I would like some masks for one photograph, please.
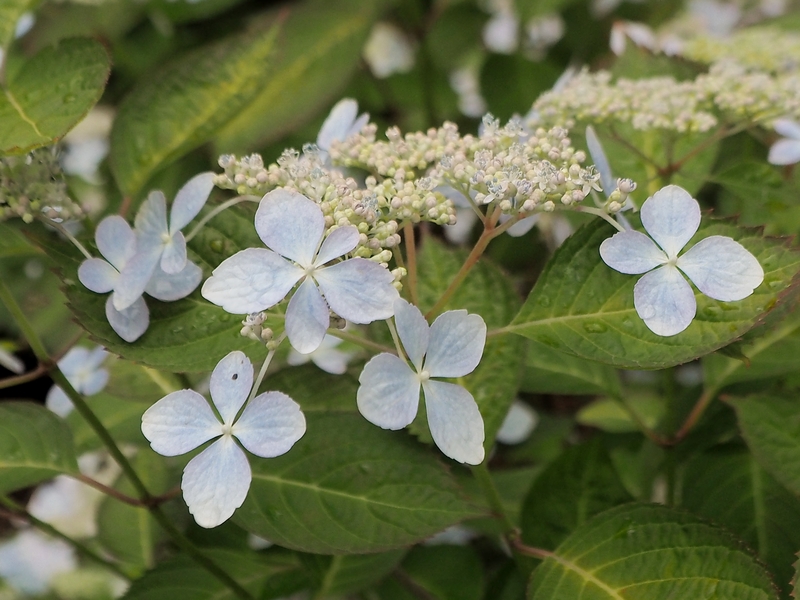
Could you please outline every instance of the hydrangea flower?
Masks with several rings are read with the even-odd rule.
[[[768,160],[771,164],[778,165],[787,165],[796,163],[800,161],[800,124],[795,121],[787,119],[780,119],[775,121],[774,126],[775,131],[784,137],[775,142],[771,147],[769,151]]]
[[[696,313],[695,295],[684,275],[705,295],[720,301],[737,301],[749,296],[763,282],[764,272],[757,259],[739,243],[728,237],[717,235],[706,237],[680,256],[678,254],[698,230],[701,217],[699,204],[683,189],[673,184],[661,189],[645,202],[641,209],[642,223],[649,236],[633,230],[618,233],[601,243],[600,252],[603,261],[613,269],[626,274],[645,274],[634,286],[634,304],[637,312],[651,331],[662,336],[676,335],[688,327]]]
[[[482,418],[472,394],[460,385],[437,380],[433,377],[464,377],[476,368],[481,358],[486,338],[486,326],[480,315],[470,315],[464,310],[448,311],[439,316],[430,327],[417,307],[399,298],[394,305],[397,332],[412,366],[400,357],[386,353],[375,356],[366,364],[359,378],[360,384],[357,394],[357,404],[360,412],[367,420],[385,429],[398,430],[410,424],[417,414],[421,387],[424,393],[428,421],[433,440],[444,454],[460,463],[479,464],[484,460],[484,427]]]
[[[81,394],[88,396],[99,393],[106,385],[109,379],[109,371],[101,366],[109,354],[100,345],[92,349],[77,346],[70,349],[58,363],[58,367],[73,387]],[[72,411],[73,405],[64,391],[59,386],[53,385],[46,396],[46,407],[63,418]]]
[[[257,456],[268,458],[284,455],[306,431],[305,419],[298,405],[288,396],[279,392],[267,392],[257,396],[245,404],[253,384],[253,367],[244,353],[235,350],[222,359],[213,370],[210,381],[210,395],[222,421],[218,418],[205,398],[193,390],[185,389],[170,393],[148,409],[142,417],[142,431],[155,451],[165,456],[180,455],[195,449],[213,439],[217,439],[190,461],[185,468],[181,484],[185,501],[198,524],[207,528],[215,527],[227,520],[244,501],[250,486],[252,475],[246,454],[238,444]],[[244,411],[237,417],[244,405]]]
[[[301,194],[284,189],[275,189],[262,198],[255,219],[255,227],[261,239],[269,249],[249,248],[239,252],[221,263],[202,287],[202,296],[233,314],[256,313],[276,305],[300,282],[286,309],[286,332],[291,345],[299,352],[306,354],[314,351],[320,346],[329,325],[329,308],[346,320],[362,324],[391,317],[393,313],[393,302],[400,296],[394,287],[392,273],[375,262],[361,258],[351,258],[328,266],[324,265],[354,250],[359,241],[359,230],[353,226],[338,227],[323,240],[326,227],[324,215],[318,205]]]
[[[70,572],[78,568],[78,560],[72,547],[65,542],[51,537],[32,529],[25,529],[16,534],[13,538],[0,544],[0,577],[7,582],[9,586],[23,594],[37,597],[44,594],[48,589],[52,580],[60,574]]]
[[[78,271],[78,278],[84,286],[97,293],[105,293],[112,292],[105,305],[106,316],[112,328],[125,341],[132,342],[139,338],[146,330],[149,324],[149,310],[142,296],[143,291],[160,301],[172,301],[185,297],[197,287],[202,279],[202,270],[189,260],[178,274],[167,274],[157,263],[137,297],[125,309],[118,309],[118,288],[124,285],[124,269],[137,254],[137,241],[135,233],[122,217],[114,215],[105,218],[97,227],[95,238],[98,249],[106,260],[96,258],[88,259],[81,264]]]
[[[539,417],[535,410],[527,404],[519,400],[515,400],[510,407],[499,430],[497,431],[496,438],[498,442],[509,445],[520,444],[529,438],[531,434],[538,424]]]
[[[346,372],[348,363],[352,357],[351,353],[340,350],[338,346],[342,343],[341,339],[331,335],[326,335],[317,349],[308,354],[302,354],[291,348],[287,361],[290,366],[297,366],[305,364],[310,361],[319,368],[331,374],[342,374]]]
[[[193,220],[205,204],[213,187],[214,172],[204,172],[190,179],[178,192],[170,210],[169,223],[167,217],[165,195],[159,191],[151,192],[137,213],[134,225],[137,244],[136,253],[128,259],[120,273],[120,277],[115,288],[114,307],[120,312],[139,299],[159,266],[165,274],[174,275],[182,273],[188,263],[186,242],[181,229]]]
[[[358,103],[355,99],[346,98],[339,101],[331,110],[324,122],[318,134],[316,142],[318,148],[326,152],[330,150],[331,144],[335,141],[343,141],[360,132],[369,121],[369,113],[363,113],[358,117]]]
[[[380,79],[386,78],[395,73],[404,73],[409,71],[413,68],[415,59],[415,51],[411,41],[404,31],[388,22],[378,22],[373,27],[362,51],[363,57],[373,74]]]

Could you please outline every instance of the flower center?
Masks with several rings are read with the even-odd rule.
[[[420,382],[422,382],[426,381],[430,379],[430,374],[427,370],[423,370],[417,374]]]
[[[225,436],[232,436],[233,428],[233,424],[223,424],[222,427],[222,435]]]

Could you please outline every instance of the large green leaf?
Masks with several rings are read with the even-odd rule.
[[[274,459],[253,461],[253,483],[247,499],[233,519],[249,531],[283,546],[316,553],[335,554],[373,552],[400,547],[419,541],[466,518],[481,516],[480,512],[463,498],[454,480],[435,454],[416,443],[404,433],[384,431],[368,423],[358,415],[338,413],[320,414],[307,414],[308,432],[286,455]]]
[[[81,120],[100,98],[110,71],[110,62],[108,54],[99,42],[89,39],[68,39],[41,51],[23,64],[9,70],[3,89],[4,93],[0,98],[0,154],[21,153],[37,147],[50,144],[59,139]]]
[[[185,555],[179,555],[163,562],[140,578],[135,580],[126,594],[123,600],[232,600],[237,597],[216,578]],[[297,561],[296,557],[275,554],[266,556],[254,553],[247,553],[218,549],[203,549],[206,555],[248,591],[257,597],[264,583],[271,577],[294,567]]]
[[[636,313],[633,303],[633,288],[639,278],[615,272],[601,260],[598,249],[602,241],[615,233],[608,223],[599,221],[583,227],[563,244],[549,262],[521,310],[507,330],[529,337],[557,349],[586,358],[626,368],[663,368],[689,361],[730,343],[759,323],[779,304],[787,300],[800,266],[800,254],[786,247],[784,240],[760,237],[755,231],[740,228],[725,222],[706,220],[689,245],[711,235],[729,236],[738,241],[757,257],[765,272],[765,280],[749,298],[736,302],[718,302],[696,291],[697,316],[685,331],[670,337],[659,336],[650,331]]]
[[[281,39],[280,52],[276,57],[271,76],[260,88],[256,98],[215,136],[215,146],[221,152],[244,151],[277,139],[301,125],[338,96],[358,65],[362,48],[373,23],[380,13],[386,1],[361,2],[357,0],[337,0],[324,2],[314,2],[293,6],[285,23]]]
[[[526,392],[544,394],[584,395],[608,394],[618,397],[621,393],[620,383],[616,370],[606,365],[576,357],[562,352],[540,342],[532,340],[529,346],[521,383],[521,389]]]
[[[387,552],[359,555],[339,555],[335,556],[313,555],[303,555],[304,561],[303,569],[307,572],[312,570],[319,581],[316,587],[315,596],[319,598],[337,597],[347,594],[353,594],[375,584],[385,577],[394,570],[406,554],[406,549],[400,549]]]
[[[754,548],[776,576],[776,581],[783,590],[783,597],[788,598],[795,554],[800,546],[800,501],[763,470],[746,450],[739,448],[719,448],[701,455],[690,462],[683,471],[682,506],[697,514],[713,520],[739,535],[750,547]]]
[[[729,532],[710,525],[687,513],[656,505],[627,505],[610,510],[597,516],[578,529],[537,568],[531,579],[527,597],[532,600],[652,600],[690,599],[761,600],[777,599],[778,595],[768,574]]]
[[[40,405],[24,402],[6,402],[0,403],[0,492],[7,492],[26,487],[61,474],[74,474],[78,472],[74,448],[69,430],[65,423],[53,413]]]
[[[596,438],[590,442],[569,448],[557,459],[548,465],[533,483],[523,505],[521,515],[522,538],[524,542],[537,547],[554,548],[568,535],[583,524],[591,517],[605,510],[633,500],[625,489],[600,439]]]
[[[127,343],[112,330],[105,317],[105,304],[107,296],[96,294],[83,287],[78,281],[77,270],[84,257],[70,245],[61,241],[55,236],[40,232],[34,240],[46,250],[59,269],[70,308],[77,321],[86,329],[94,340],[120,356],[158,369],[189,372],[211,371],[218,361],[232,350],[244,350],[255,360],[266,355],[264,346],[241,336],[238,332],[241,328],[240,318],[230,314],[202,298],[199,289],[185,299],[169,303],[162,303],[146,297],[150,313],[150,325],[146,333],[134,343]],[[225,258],[246,247],[264,245],[258,240],[251,214],[232,208],[215,217],[189,242],[190,258],[202,267],[206,276]],[[206,207],[200,216],[210,210]]]
[[[410,580],[412,589],[421,589],[424,594],[414,596],[433,600],[479,600],[483,597],[485,582],[483,566],[475,550],[468,546],[436,545],[418,547],[412,550],[403,562],[401,568],[404,576]]]
[[[268,29],[255,29],[196,50],[172,62],[153,75],[142,79],[140,83],[126,98],[121,105],[111,133],[111,165],[117,182],[125,194],[136,195],[154,172],[207,141],[227,122],[236,115],[260,92],[270,79],[271,56],[274,50],[279,26],[273,26]]]
[[[299,367],[289,367],[269,376],[261,387],[262,391],[273,390],[284,392],[300,404],[304,413],[315,411],[322,411],[327,412],[334,411],[357,412],[356,397],[359,384],[357,379],[350,374],[332,375],[324,372],[314,365],[304,365]]]
[[[800,495],[800,402],[795,398],[785,398],[768,395],[756,395],[743,398],[735,398],[728,400],[736,412],[742,434],[756,459],[769,473],[795,494]]]

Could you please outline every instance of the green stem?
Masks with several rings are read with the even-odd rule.
[[[406,255],[408,268],[407,271],[409,293],[413,304],[418,305],[417,274],[416,244],[415,239],[414,227],[413,223],[408,222],[403,227],[406,249]]]
[[[56,365],[51,372],[51,379],[65,392],[77,411],[101,440],[111,456],[120,466],[124,474],[132,484],[143,504],[147,505],[151,514],[178,546],[227,587],[241,600],[253,600],[252,596],[237,582],[196,548],[174,526],[158,506],[154,504],[155,498],[151,495],[131,464],[120,450],[113,438],[82,397]],[[41,363],[48,364],[52,362],[43,344],[3,280],[0,278],[0,299],[16,322],[28,342],[32,351]]]
[[[392,354],[396,352],[393,348],[383,345],[342,330],[330,328],[332,329],[328,329],[328,334],[338,338],[355,344],[369,350],[373,350],[380,353],[383,352]]]
[[[516,531],[516,527],[507,514],[504,507],[494,482],[484,461],[483,463],[471,467],[471,470],[476,480],[480,486],[489,505],[492,511],[501,522],[504,528],[504,534],[512,534]]]
[[[40,220],[44,223],[52,227],[60,232],[65,237],[88,259],[94,258],[78,240],[64,227],[59,223],[45,217],[41,217]]]
[[[393,341],[395,345],[397,355],[402,359],[406,360],[402,345],[397,332],[396,328],[391,318],[386,320],[387,327],[389,328]]]
[[[571,208],[576,211],[591,214],[602,218],[614,227],[621,232],[625,232],[625,228],[604,210],[597,208],[585,206],[576,206]]]
[[[256,396],[270,364],[276,353],[277,349],[286,337],[286,333],[284,333],[272,343],[272,347],[269,351],[263,363],[256,380],[251,390],[248,400],[248,402]]]
[[[239,196],[222,203],[202,218],[192,230],[184,237],[187,244],[209,221],[228,208],[245,201],[258,202],[261,200],[256,196],[246,195],[244,196]]]

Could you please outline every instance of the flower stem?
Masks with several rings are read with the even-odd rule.
[[[504,529],[504,534],[512,534],[516,531],[516,527],[507,514],[504,507],[494,482],[484,461],[483,463],[470,467],[473,475],[480,486],[489,505],[492,511],[502,524]]]
[[[395,345],[397,356],[406,361],[406,358],[395,326],[391,318],[386,320],[387,326],[389,328],[393,341]]]
[[[198,550],[188,539],[183,536],[154,502],[155,498],[151,495],[131,464],[120,450],[113,438],[82,397],[74,388],[58,367],[54,366],[51,372],[51,377],[55,383],[61,387],[71,401],[77,411],[101,440],[111,456],[117,462],[137,493],[142,503],[146,505],[155,519],[179,547],[183,550],[199,565],[204,568],[226,586],[237,597],[243,600],[253,600],[253,596],[229,575]],[[52,363],[43,344],[17,302],[4,282],[0,278],[0,299],[16,322],[38,360],[45,364]]]
[[[258,202],[261,200],[257,196],[245,195],[243,196],[239,196],[222,203],[203,217],[191,231],[185,237],[185,241],[188,243],[209,221],[228,208],[245,201],[254,202]]]
[[[392,348],[342,330],[331,328],[328,330],[328,334],[338,338],[360,346],[364,348],[378,352],[395,353],[396,351]]]
[[[65,237],[88,259],[94,258],[78,240],[64,227],[61,224],[42,216],[40,220],[47,225],[52,227],[60,232]]]
[[[248,402],[256,396],[270,364],[278,348],[286,337],[286,333],[282,333],[273,343],[273,347],[269,351],[262,365],[248,398]]]
[[[614,227],[621,232],[625,232],[625,228],[613,218],[605,211],[601,209],[587,206],[575,206],[574,210],[585,213],[591,214],[602,218]]]
[[[408,276],[408,286],[412,304],[418,305],[417,272],[416,244],[415,239],[414,226],[412,222],[407,222],[403,228],[405,240]]]

